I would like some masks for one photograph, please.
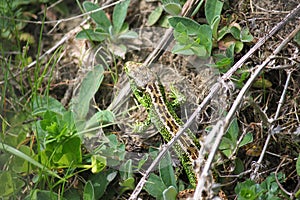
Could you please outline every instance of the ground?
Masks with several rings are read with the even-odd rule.
[[[159,1],[131,0],[125,20],[131,29],[138,33],[138,39],[122,41],[128,47],[125,56],[115,45],[113,53],[109,49],[112,41],[92,42],[87,39],[76,39],[76,35],[84,28],[95,27],[95,23],[90,20],[83,23],[87,16],[79,17],[80,11],[79,6],[72,1],[65,2],[61,7],[69,10],[68,14],[60,12],[58,8],[49,8],[46,12],[46,21],[62,19],[68,19],[44,24],[27,23],[22,32],[30,34],[36,42],[28,45],[23,41],[9,43],[21,46],[22,51],[26,56],[9,56],[15,49],[1,44],[3,55],[1,55],[3,75],[0,74],[1,102],[2,139],[5,144],[9,137],[10,130],[15,120],[19,120],[18,128],[30,124],[26,129],[32,130],[25,134],[28,138],[37,137],[34,122],[42,119],[30,114],[33,107],[30,102],[39,94],[48,95],[59,101],[67,109],[72,108],[74,101],[82,91],[80,89],[88,72],[92,71],[97,64],[103,64],[103,80],[90,102],[85,121],[99,111],[111,111],[116,119],[108,124],[103,123],[95,135],[91,137],[83,136],[82,154],[87,156],[99,151],[99,144],[104,145],[99,137],[108,133],[116,136],[119,150],[124,147],[127,153],[124,160],[133,159],[133,165],[138,165],[140,160],[152,149],[159,149],[164,142],[153,125],[139,133],[135,131],[135,124],[146,120],[147,116],[146,109],[140,106],[130,93],[122,93],[128,81],[123,67],[126,61],[143,62],[161,41],[167,29],[157,23],[151,27],[147,23],[150,13],[161,4]],[[299,41],[291,39],[265,67],[246,93],[239,99],[243,87],[251,76],[276,49],[282,41],[289,37],[292,31],[298,29],[299,13],[260,47],[224,84],[212,100],[198,116],[191,128],[201,141],[205,142],[208,133],[218,121],[224,119],[236,100],[240,104],[232,117],[233,121],[218,150],[211,168],[215,183],[220,184],[225,195],[224,199],[235,199],[237,194],[236,185],[252,179],[258,185],[275,173],[276,178],[284,174],[285,179],[278,184],[282,191],[277,193],[277,198],[288,199],[299,190],[299,168],[297,175],[296,164],[300,150],[299,141],[300,123],[299,119],[300,89],[299,56]],[[176,87],[188,100],[175,111],[183,121],[187,120],[212,89],[213,85],[222,79],[227,70],[216,67],[217,55],[225,53],[227,42],[233,42],[232,35],[215,43],[211,57],[199,59],[195,56],[184,56],[171,53],[171,48],[167,49],[152,69],[159,77],[165,88],[168,101],[172,86]],[[234,54],[234,64],[238,61],[261,39],[298,5],[297,1],[267,0],[225,1],[219,27],[235,23],[244,29],[248,29],[254,39],[250,42],[244,42],[242,51]],[[82,190],[87,180],[92,180],[90,172],[75,172],[64,189],[77,188]],[[112,181],[109,186],[113,189],[104,193],[114,199],[128,199],[134,187],[126,190],[122,193],[117,181]],[[31,176],[39,173],[35,171],[27,174],[23,172],[30,186],[22,186],[23,195],[28,194],[31,189],[36,187]],[[143,173],[153,160],[148,160],[133,176],[137,184]],[[31,12],[31,22],[36,17],[41,22],[44,6]],[[200,23],[205,23],[204,7],[192,19]],[[104,10],[108,19],[113,19],[113,5]],[[30,141],[28,145],[32,151],[38,152],[35,141]],[[244,145],[242,139],[246,135],[251,135],[252,141]],[[140,197],[144,199],[152,199],[148,192],[142,191]],[[44,57],[35,65],[29,64],[45,53]],[[114,1],[101,1],[100,6],[110,5]],[[4,170],[11,170],[4,161],[0,166]],[[186,176],[182,172],[178,179],[188,182]],[[178,169],[180,164],[175,156],[173,166]],[[15,116],[21,111],[25,113],[22,119]],[[47,190],[48,184],[40,184],[42,189]],[[115,169],[107,164],[107,172]],[[117,178],[121,184],[123,180],[122,174]],[[32,10],[33,5],[28,4],[26,8]],[[14,61],[8,66],[9,58]],[[89,82],[99,84],[97,80]],[[39,41],[41,28],[42,36]],[[75,16],[73,20],[67,18]]]

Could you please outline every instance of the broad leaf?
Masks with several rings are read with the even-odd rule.
[[[149,194],[157,199],[162,199],[163,197],[163,191],[167,188],[160,177],[152,173],[151,173],[144,187],[144,188]]]
[[[194,55],[194,53],[190,48],[190,46],[183,45],[177,44],[175,44],[172,50],[172,53],[176,54],[187,55]]]
[[[99,111],[92,116],[86,123],[85,128],[86,129],[92,128],[100,125],[101,124],[105,124],[114,122],[115,118],[115,116],[113,112],[106,110],[102,110],[104,111]]]
[[[174,188],[176,187],[171,186],[170,187],[163,191],[163,199],[166,200],[172,200],[176,199],[177,193],[176,189]]]
[[[81,31],[76,35],[77,40],[78,39],[87,39],[92,41],[101,42],[108,38],[109,36],[109,34],[107,33],[98,32],[91,29],[86,29]]]
[[[75,164],[79,164],[82,162],[81,149],[81,139],[78,137],[72,137],[68,139],[63,143],[59,144],[58,146],[56,142],[55,142],[50,146],[47,147],[47,149],[50,154],[47,154],[47,158],[45,158],[47,161],[52,153],[53,152],[54,153],[53,158],[53,162],[58,166],[64,167],[67,166],[71,166]]]
[[[48,200],[58,200],[56,199],[66,200],[66,199],[61,197],[56,193],[52,191],[44,190],[35,189],[31,191],[30,195],[29,195],[23,199],[26,200],[41,200],[39,199]]]
[[[229,137],[227,138],[231,139],[231,140],[234,144],[237,140],[238,135],[239,131],[238,123],[236,118],[235,117],[232,121],[232,123],[231,123],[229,128],[227,132],[230,135],[228,135]]]
[[[62,115],[66,110],[62,104],[57,100],[51,97],[41,96],[39,96],[35,98],[33,104],[33,110],[32,115],[40,115],[42,116],[45,112],[49,110],[51,111]]]
[[[109,183],[116,177],[117,173],[111,169],[110,170],[106,170],[100,173],[95,174],[91,176],[90,175],[90,180],[93,186],[94,190],[94,195],[95,199],[100,199],[103,195],[106,190]]]
[[[24,182],[11,172],[9,171],[0,171],[0,198],[7,199],[9,199],[14,196],[13,195],[18,193],[25,184]]]
[[[299,30],[293,39],[299,46],[300,44],[300,32]]]
[[[174,170],[172,166],[172,161],[169,151],[164,158],[160,161],[159,166],[159,173],[161,178],[167,187],[168,186],[174,186],[176,189],[176,180]]]
[[[76,119],[79,120],[85,120],[85,118],[89,110],[90,104],[91,99],[92,99],[99,88],[104,76],[103,73],[104,73],[104,69],[102,65],[96,65],[93,70],[88,72],[86,76],[83,80],[80,87],[79,92],[79,93],[74,100],[72,106],[72,112],[73,110],[75,114],[76,112]]]
[[[299,177],[300,175],[300,153],[297,159],[296,166],[296,170]]]
[[[20,157],[13,157],[12,161],[11,162],[12,167],[15,172],[20,173],[26,173],[31,171],[31,167],[30,163],[26,160]],[[19,148],[20,151],[29,156],[33,157],[33,156],[31,152],[33,151],[31,151],[29,146],[21,145]]]
[[[133,177],[132,164],[132,160],[130,159],[128,160],[123,164],[120,166],[119,172],[120,170],[121,179],[124,180],[128,179],[129,178]]]
[[[241,42],[249,42],[253,41],[254,38],[253,37],[249,31],[249,29],[247,28],[243,29],[242,28],[241,35]]]
[[[108,29],[111,24],[108,18],[107,19],[106,13],[102,10],[100,10],[96,12],[91,14],[90,16],[96,23],[98,27],[100,27],[108,33]],[[92,3],[88,1],[84,1],[86,2],[83,2],[83,6],[86,12],[92,11],[101,8],[96,4]]]
[[[98,155],[94,155],[91,157],[92,163],[92,173],[98,173],[104,169],[107,165],[106,158],[102,156]]]
[[[164,4],[163,7],[165,11],[171,15],[175,16],[180,14],[182,8],[180,4],[178,3],[167,3],[169,4]]]
[[[83,200],[95,200],[94,189],[94,188],[91,181],[87,181],[89,182],[86,182],[86,184],[84,188],[83,195]]]
[[[120,37],[117,38],[122,39],[134,39],[138,37],[138,34],[136,32],[132,31],[128,31],[126,32],[125,32],[118,36]]]
[[[169,17],[169,22],[172,27],[176,30],[177,24],[180,23],[184,25],[186,29],[187,34],[190,35],[196,35],[200,32],[199,31],[201,25],[195,21],[189,18],[183,17],[171,17],[170,19]]]
[[[148,26],[152,26],[153,25],[158,21],[162,14],[163,8],[160,6],[159,6],[153,11],[152,11],[148,18],[147,23]]]
[[[239,145],[239,147],[241,147],[252,142],[253,140],[253,134],[251,133],[247,133],[244,137]]]
[[[130,2],[130,0],[126,0],[118,4],[114,7],[113,16],[113,24],[114,32],[115,34],[119,33],[122,27],[125,20],[127,14],[127,10]]]
[[[207,0],[205,4],[205,15],[207,20],[210,26],[211,25],[215,22],[216,17],[220,16],[222,10],[223,4],[223,2],[219,0]]]

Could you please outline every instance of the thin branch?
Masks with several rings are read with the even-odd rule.
[[[274,123],[270,128],[268,132],[268,135],[263,148],[262,153],[261,153],[259,158],[257,162],[256,163],[254,171],[251,176],[251,179],[254,180],[258,177],[259,174],[258,173],[259,169],[265,154],[270,140],[275,126]],[[285,85],[279,102],[274,119],[273,120],[273,121],[277,119],[279,115],[279,113],[281,109],[282,104],[283,104],[287,89],[290,81],[291,75],[291,71],[288,71],[287,73],[287,77]]]
[[[210,92],[199,106],[187,121],[178,132],[176,136],[169,142],[167,146],[158,156],[162,157],[171,146],[183,133],[192,123],[198,114],[203,111],[203,109],[218,92],[220,90],[221,86],[220,82],[224,82],[224,81],[229,79],[231,76],[258,48],[264,44],[267,39],[268,39],[284,26],[284,25],[300,11],[300,4],[290,13],[265,36],[259,40],[257,44],[252,47],[249,52],[240,59],[227,73],[222,76],[222,79],[213,86]],[[214,153],[217,149],[219,145],[221,139],[224,133],[227,129],[236,110],[238,105],[240,104],[240,100],[239,100],[234,102],[233,106],[226,118],[224,124],[221,119],[218,123],[218,125],[222,125],[220,128],[220,132],[221,133],[217,134],[216,142],[211,150],[212,154],[208,156],[214,157]],[[129,198],[132,200],[137,199],[138,195],[142,189],[152,169],[148,169]],[[250,78],[243,88],[240,93],[240,99],[244,96],[244,94],[248,89],[258,75],[265,66],[265,64],[256,70],[256,71]],[[206,177],[209,173],[208,171],[212,163],[207,161],[205,167],[206,171],[203,170],[201,177]],[[148,57],[146,61],[154,60],[154,59],[158,54],[153,53]],[[129,95],[130,91],[120,91],[122,95],[127,94]],[[161,47],[162,41],[155,50],[160,53],[159,49]],[[155,159],[153,167],[157,164],[159,159]],[[196,193],[198,188],[198,194],[202,194],[200,193],[201,188],[197,186]],[[124,87],[130,89],[129,83]],[[164,36],[168,35],[168,31]]]
[[[259,169],[267,148],[273,132],[275,125],[273,124],[270,128],[268,132],[268,135],[263,148],[262,153],[261,153],[256,165],[253,173],[251,177],[252,179],[256,179],[258,175],[258,171]],[[275,116],[273,120],[273,121],[277,119],[279,115],[279,113],[281,109],[282,104],[283,104],[286,93],[291,76],[291,70],[287,71],[287,79],[278,105]],[[284,47],[296,34],[300,29],[300,24],[296,29],[291,32],[287,38],[283,41],[281,43],[274,51],[273,54],[275,55],[280,52],[280,50],[284,48]]]
[[[245,61],[258,49],[273,35],[284,26],[287,22],[293,18],[299,13],[300,9],[300,4],[298,4],[298,6],[288,14],[287,14],[285,18],[274,27],[267,35],[260,39],[259,40],[241,59],[228,71],[221,77],[226,80],[230,78],[235,71],[242,66]]]
[[[284,157],[282,161],[280,163],[276,170],[274,176],[275,174],[275,179],[278,185],[282,191],[286,193],[286,194],[290,196],[290,199],[294,199],[293,194],[294,193],[289,192],[283,188],[283,187],[279,181],[277,176],[278,174],[279,169],[283,166],[282,165],[286,159],[286,157]]]
[[[194,199],[200,199],[202,192],[208,192],[203,190],[207,189],[203,186],[208,183],[206,183],[206,177],[208,176],[210,167],[212,163],[212,159],[215,155],[215,154],[223,136],[226,132],[230,124],[244,97],[246,93],[264,68],[271,61],[275,55],[279,53],[287,43],[287,40],[291,40],[289,39],[293,38],[288,36],[274,51],[272,55],[268,56],[262,64],[257,67],[257,68],[247,81],[239,93],[232,105],[229,111],[224,120],[220,120],[218,125],[221,124],[223,125],[219,127],[219,131],[213,131],[209,135],[210,138],[216,138],[212,143],[208,143],[213,145],[209,150],[209,155],[201,174],[194,196]],[[290,74],[286,83],[285,89],[281,98],[280,105],[282,105],[285,95],[289,80]],[[275,119],[277,119],[281,106],[278,106],[278,111],[275,113],[277,114]],[[254,172],[258,171],[259,166],[258,164]],[[266,143],[270,140],[269,136],[272,134],[269,134],[267,139]],[[295,34],[295,30],[299,30],[297,28],[290,34]],[[203,157],[203,155],[200,155],[199,158]],[[271,129],[271,131],[274,127],[274,124]],[[266,150],[266,144],[264,150]],[[201,163],[204,161],[198,161]],[[260,160],[259,164],[262,161]],[[300,3],[299,6],[300,9]]]

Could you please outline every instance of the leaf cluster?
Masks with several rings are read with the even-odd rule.
[[[88,39],[91,41],[102,42],[106,40],[108,43],[108,47],[110,51],[116,55],[124,58],[125,54],[127,50],[127,47],[121,43],[122,40],[133,39],[137,37],[137,33],[133,31],[129,30],[129,25],[125,21],[126,16],[128,7],[131,0],[125,0],[115,6],[113,12],[112,21],[109,20],[105,12],[96,4],[87,1],[82,4],[86,12],[94,11],[95,10],[100,10],[89,15],[96,24],[95,28],[85,29],[78,33],[76,37],[78,39]]]

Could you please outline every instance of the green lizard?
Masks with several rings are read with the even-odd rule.
[[[134,95],[140,104],[146,108],[150,116],[151,120],[154,124],[163,137],[167,142],[171,140],[176,134],[183,123],[175,113],[170,103],[167,102],[165,96],[163,87],[158,78],[148,67],[144,66],[140,63],[130,61],[125,64],[125,68],[126,72],[129,77],[132,91],[133,91]],[[195,187],[197,183],[197,177],[193,169],[193,161],[197,158],[198,154],[198,148],[200,148],[199,142],[193,133],[188,129],[184,134],[174,146],[175,151],[179,158],[187,175],[190,182],[193,187]]]

